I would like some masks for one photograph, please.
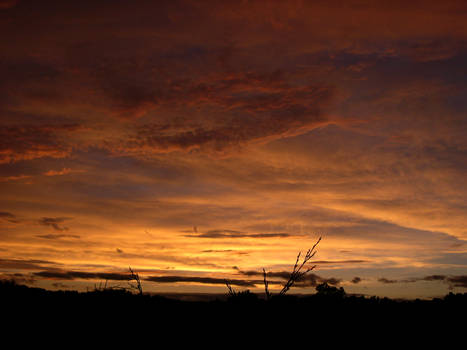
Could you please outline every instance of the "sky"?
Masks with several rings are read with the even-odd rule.
[[[269,274],[271,292],[279,292],[300,251],[302,255],[322,236],[310,264],[317,266],[289,292],[313,293],[317,284],[326,282],[352,293],[400,298],[430,298],[467,290],[467,5],[465,1],[334,1],[248,1],[0,0],[0,277],[41,288],[86,290],[106,281],[111,286],[127,285],[129,266],[140,275],[145,291],[165,293],[227,293],[226,279],[235,290],[263,291],[263,267]]]

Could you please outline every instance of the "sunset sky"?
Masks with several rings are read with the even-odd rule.
[[[386,1],[298,1],[0,0],[0,277],[43,288],[85,290],[106,279],[111,286],[125,285],[129,265],[141,275],[145,292],[226,293],[225,279],[237,290],[262,291],[262,268],[270,272],[271,290],[277,292],[299,251],[305,252],[322,235],[313,263],[318,267],[290,292],[313,293],[316,285],[325,281],[350,293],[407,298],[428,298],[467,290],[467,8],[466,0]]]

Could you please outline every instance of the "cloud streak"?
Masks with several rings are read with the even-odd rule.
[[[438,282],[443,282],[449,285],[449,289],[458,288],[467,288],[467,275],[427,275],[429,276],[415,278],[396,280],[395,279],[379,278],[378,281],[385,284],[406,283],[413,283],[421,281]]]
[[[249,233],[232,230],[211,230],[205,233],[197,234],[185,235],[185,237],[202,238],[220,239],[225,238],[284,238],[296,236],[295,234],[277,232],[273,233]]]
[[[303,288],[308,287],[315,287],[322,283],[327,283],[331,285],[339,285],[342,281],[342,279],[333,277],[325,278],[313,273],[309,273],[296,280],[294,286]],[[290,276],[290,272],[284,271],[271,271],[267,273],[267,278],[275,278],[279,279],[283,281],[287,281]],[[241,275],[248,276],[263,276],[263,272],[251,270],[245,271],[237,270]]]
[[[67,231],[69,227],[62,226],[61,224],[66,221],[71,219],[70,218],[64,217],[44,217],[39,220],[39,224],[43,226],[45,226],[52,227],[54,230],[62,232],[63,231]]]
[[[31,126],[22,125],[18,126],[8,126],[0,128],[0,164],[3,163],[15,162],[23,160],[30,160],[44,157],[59,158],[63,158],[69,155],[71,150],[69,146],[63,141],[59,135],[68,133],[78,129],[78,125],[74,124],[66,124],[62,125],[53,125]]]

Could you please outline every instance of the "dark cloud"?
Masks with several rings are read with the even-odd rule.
[[[283,238],[287,237],[296,236],[294,234],[286,233],[248,233],[239,231],[229,230],[210,230],[205,233],[197,234],[185,235],[185,237],[208,238]]]
[[[21,270],[43,270],[47,268],[43,265],[61,265],[55,262],[43,260],[36,260],[32,259],[28,260],[18,259],[0,259],[0,268],[6,269]]]
[[[441,281],[448,284],[450,289],[457,288],[467,288],[467,275],[453,275],[449,276],[445,275],[429,275],[431,276],[426,276],[422,278],[417,279],[413,279],[414,283],[416,281]]]
[[[202,253],[227,253],[235,255],[246,256],[250,254],[249,252],[243,251],[239,251],[231,249],[209,249],[207,250],[203,250]]]
[[[379,277],[378,282],[386,284],[392,284],[400,282],[397,280],[393,280],[389,279],[382,277],[384,278],[380,278]]]
[[[139,127],[135,136],[126,144],[126,151],[136,152],[150,149],[154,152],[188,151],[198,149],[222,153],[238,146],[252,142],[264,142],[277,138],[299,134],[324,124],[326,120],[321,110],[330,99],[332,95],[331,89],[314,87],[296,88],[289,86],[284,87],[282,91],[267,92],[255,89],[254,85],[250,86],[251,90],[241,91],[234,90],[225,92],[228,96],[217,96],[220,90],[224,92],[227,88],[216,86],[209,87],[203,85],[193,89],[197,93],[185,102],[195,106],[215,107],[221,113],[232,115],[226,120],[205,118],[193,121],[193,116],[186,122],[181,125],[162,123],[145,124]],[[182,99],[189,98],[193,91],[184,92],[184,87],[177,87],[177,97],[173,99],[180,103]],[[174,103],[170,100],[165,103]]]
[[[33,275],[37,277],[45,278],[50,279],[71,280],[78,279],[95,279],[108,280],[125,281],[129,281],[133,278],[128,274],[115,273],[97,272],[91,272],[69,271],[41,271],[39,272],[34,272]]]
[[[152,276],[147,278],[144,280],[148,281],[160,283],[166,283],[189,282],[205,284],[220,284],[225,285],[227,280],[230,285],[246,287],[256,287],[254,285],[264,283],[260,280],[256,281],[241,280],[235,279],[227,279],[206,277],[188,276]]]
[[[333,260],[335,261],[329,260],[319,260],[317,261],[310,261],[311,264],[330,264],[334,265],[345,264],[363,263],[367,263],[371,261],[365,260]]]
[[[66,157],[71,152],[70,148],[63,139],[63,135],[80,128],[75,124],[65,124],[63,125],[53,125],[31,126],[24,125],[18,126],[2,126],[0,129],[0,163],[16,162],[22,160],[28,160],[45,157],[60,158]]]
[[[363,280],[359,277],[355,277],[350,281],[354,284],[357,284],[361,282]]]
[[[18,223],[20,222],[14,214],[7,212],[0,212],[0,220],[2,219],[11,223]]]
[[[466,288],[467,288],[467,275],[461,275],[459,276],[451,276],[447,277],[447,281],[450,285],[451,287]]]
[[[54,230],[59,231],[64,231],[68,230],[68,227],[62,226],[60,225],[64,222],[71,219],[72,218],[62,217],[44,217],[39,220],[40,225],[52,227]],[[49,237],[40,237],[43,238],[51,238]],[[51,236],[55,236],[57,235],[53,235]],[[59,236],[63,236],[65,235],[61,235]],[[56,237],[59,238],[61,237]]]
[[[444,281],[447,277],[443,275],[431,275],[429,276],[423,277],[422,280],[427,281]]]
[[[339,285],[342,281],[342,279],[334,278],[335,277],[327,278],[323,277],[313,273],[309,273],[304,276],[296,281],[295,286],[298,287],[315,287],[319,284],[323,283],[327,283],[331,285]],[[284,281],[288,280],[290,276],[290,272],[284,271],[275,271],[267,272],[267,278],[276,278]],[[236,269],[241,275],[250,276],[263,276],[263,271],[242,271],[237,268]],[[270,281],[274,283],[274,280]]]
[[[377,279],[379,282],[388,284],[389,283],[413,283],[421,281],[427,281],[442,282],[448,284],[450,289],[458,287],[459,288],[467,288],[467,275],[429,275],[424,277],[417,277],[408,279],[398,280],[391,280],[384,278]]]
[[[66,238],[80,239],[80,236],[78,235],[57,234],[48,234],[46,235],[36,235],[36,237],[46,239],[52,240],[56,240]]]
[[[211,249],[207,250],[203,250],[202,253],[217,253],[230,252],[234,252],[234,250],[230,249],[226,249],[214,250]]]

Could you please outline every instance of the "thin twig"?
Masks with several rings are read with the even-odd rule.
[[[284,295],[294,284],[294,283],[302,278],[309,272],[313,270],[317,266],[315,265],[305,270],[306,271],[301,271],[302,269],[311,258],[313,258],[316,253],[315,249],[321,240],[321,236],[319,238],[312,248],[308,250],[304,258],[303,257],[303,262],[299,265],[301,253],[300,251],[297,257],[295,264],[287,282],[284,285],[282,289],[278,295]]]

